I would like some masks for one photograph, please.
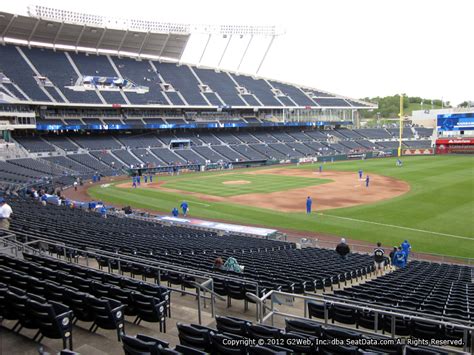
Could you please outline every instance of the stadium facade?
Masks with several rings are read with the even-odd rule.
[[[349,154],[389,154],[396,145],[397,131],[349,130],[358,125],[358,111],[377,108],[373,104],[312,88],[250,75],[182,63],[182,55],[193,32],[231,36],[265,36],[272,38],[280,34],[274,26],[203,26],[116,19],[39,7],[29,9],[29,16],[1,12],[0,81],[0,117],[3,141],[4,182],[31,182],[46,176],[56,178],[63,175],[120,174],[130,167],[145,166],[161,170],[177,165],[200,169],[218,164],[259,164]],[[406,128],[404,148],[429,148],[428,132]],[[35,169],[27,171],[33,161]]]

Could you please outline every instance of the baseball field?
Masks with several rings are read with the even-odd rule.
[[[190,207],[190,216],[199,218],[223,220],[243,224],[250,224],[274,228],[349,237],[353,239],[371,242],[381,241],[385,246],[395,245],[407,238],[415,251],[474,258],[474,156],[426,156],[422,157],[403,157],[403,167],[396,167],[394,158],[328,163],[323,165],[323,172],[319,173],[319,163],[299,166],[278,166],[262,168],[183,174],[176,176],[156,176],[153,182],[145,184],[143,179],[140,188],[132,188],[130,179],[92,186],[87,193],[96,199],[117,205],[126,205],[168,214],[175,207],[179,207],[181,201],[186,200]],[[307,195],[313,198],[313,214],[305,214],[305,202]],[[357,173],[360,168],[370,178],[370,185],[366,188],[364,179],[360,180]]]

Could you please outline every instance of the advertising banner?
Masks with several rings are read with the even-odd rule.
[[[461,153],[465,153],[470,154],[474,153],[474,138],[445,138],[441,139],[436,139],[436,153],[438,154]]]
[[[402,150],[402,155],[430,155],[434,154],[434,149],[430,148],[424,148],[420,149],[406,149]]]

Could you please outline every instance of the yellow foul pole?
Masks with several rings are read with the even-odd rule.
[[[400,104],[399,123],[399,142],[398,153],[398,157],[401,157],[402,153],[402,145],[403,125],[403,114],[404,116],[403,109],[403,100],[404,94],[401,94],[400,97]]]

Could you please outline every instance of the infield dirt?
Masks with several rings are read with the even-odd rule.
[[[298,212],[305,211],[305,202],[307,197],[311,196],[313,200],[313,209],[319,211],[337,208],[369,204],[396,197],[402,195],[410,190],[409,184],[403,181],[381,175],[371,174],[369,187],[365,187],[365,180],[359,180],[356,172],[339,172],[333,171],[321,173],[305,170],[282,168],[252,171],[244,174],[275,174],[285,176],[305,177],[329,179],[333,182],[306,187],[268,193],[250,193],[226,197],[216,196],[209,194],[166,188],[166,181],[160,181],[144,185],[148,188],[194,196],[205,201],[235,203],[254,207],[277,210],[284,212]],[[127,182],[116,186],[120,188],[130,188],[132,183]],[[230,180],[226,183],[247,184],[244,180]]]

